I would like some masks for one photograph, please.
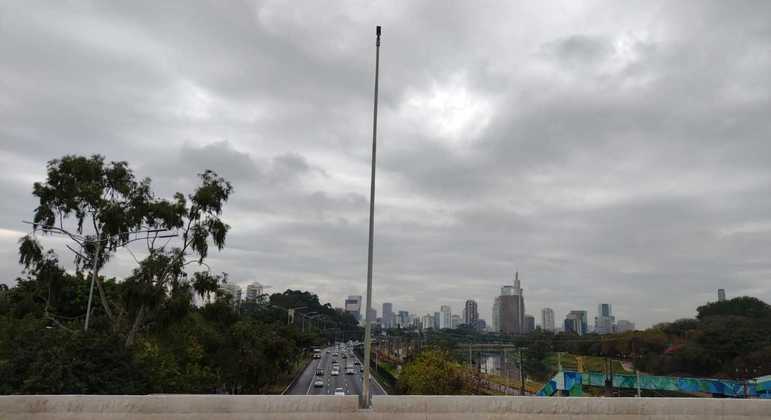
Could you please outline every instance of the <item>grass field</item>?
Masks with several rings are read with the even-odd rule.
[[[561,353],[561,362],[563,370],[568,370],[579,371],[579,364],[582,365],[580,371],[587,372],[603,372],[605,369],[605,358],[594,356],[579,356],[568,353]],[[556,353],[551,353],[544,361],[554,373],[558,370],[558,357]],[[623,373],[628,372],[618,360],[612,360],[612,366],[614,373]],[[580,357],[581,362],[578,361]]]

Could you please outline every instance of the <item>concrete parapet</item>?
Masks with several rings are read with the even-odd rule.
[[[187,420],[286,419],[322,420],[329,419],[447,420],[462,419],[572,420],[593,419],[618,420],[643,419],[647,420],[686,419],[712,420],[737,419],[748,420],[771,419],[771,400],[741,400],[698,398],[594,398],[572,397],[556,398],[528,397],[442,396],[374,396],[372,410],[358,410],[356,396],[227,396],[223,395],[65,396],[0,396],[0,420],[12,419],[29,420],[98,420],[140,420],[181,419]]]

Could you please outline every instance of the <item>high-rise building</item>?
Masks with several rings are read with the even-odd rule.
[[[262,286],[259,282],[254,282],[247,285],[246,290],[245,301],[248,302],[253,303],[257,301],[258,297],[262,295]]]
[[[603,303],[598,305],[598,315],[595,319],[595,332],[602,335],[607,334],[611,334],[614,330],[615,318],[612,314],[612,309],[611,304]]]
[[[361,321],[361,306],[362,298],[359,294],[358,296],[349,296],[345,301],[345,311],[351,313],[357,321]]]
[[[452,328],[452,315],[450,306],[446,305],[442,305],[440,308],[440,313],[441,315],[439,328],[442,329],[448,328]]]
[[[407,311],[398,311],[397,322],[398,326],[402,328],[406,328],[408,327],[410,323],[409,316],[409,312]]]
[[[434,327],[434,318],[431,314],[427,314],[422,317],[422,329],[426,330],[429,329],[433,329]]]
[[[393,307],[392,303],[387,302],[382,304],[382,322],[384,328],[391,328],[392,326],[393,311]]]
[[[583,335],[588,332],[588,328],[587,311],[581,310],[574,310],[570,311],[565,320],[564,325],[565,332],[570,332],[574,333],[578,335]]]
[[[634,323],[627,320],[618,320],[618,321],[615,327],[615,332],[618,333],[623,333],[631,331],[635,331],[635,325]]]
[[[238,305],[242,299],[242,291],[241,287],[234,283],[227,283],[222,285],[220,289],[223,293],[234,305]]]
[[[541,312],[541,324],[544,331],[548,331],[553,332],[555,331],[555,324],[554,313],[553,309],[549,308],[543,308]]]
[[[496,300],[494,305],[493,318],[494,327],[499,331],[506,334],[521,334],[525,332],[525,308],[523,292],[519,282],[518,271],[515,275],[513,286],[503,286],[501,289],[501,295]]]
[[[473,300],[466,300],[463,313],[463,323],[470,327],[475,327],[475,322],[479,319],[478,308],[477,302]]]
[[[570,314],[568,314],[565,319],[563,325],[563,329],[565,333],[571,333],[581,335],[581,326],[580,319]]]
[[[455,314],[451,316],[451,328],[455,329],[459,327],[463,322],[461,317],[462,316]]]
[[[487,329],[487,325],[485,320],[483,319],[479,319],[476,321],[476,325],[475,328],[479,331],[484,331]]]
[[[440,312],[434,312],[433,319],[434,325],[434,329],[439,331],[441,322],[440,320],[441,318]]]
[[[532,315],[526,314],[524,318],[524,333],[530,333],[534,331],[535,331],[535,319]]]
[[[725,289],[720,288],[719,290],[718,288],[718,302],[722,302],[726,300]]]
[[[496,297],[493,304],[492,309],[492,325],[491,327],[493,332],[501,332],[500,323],[500,297]]]

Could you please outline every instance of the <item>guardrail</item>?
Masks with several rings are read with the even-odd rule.
[[[176,419],[184,420],[297,419],[364,419],[433,420],[480,419],[490,420],[520,418],[551,420],[561,419],[584,420],[601,418],[605,420],[647,420],[678,419],[721,420],[725,419],[764,420],[771,419],[771,400],[704,399],[694,398],[588,398],[570,397],[560,398],[461,396],[373,396],[373,409],[359,410],[357,396],[323,396],[173,395],[117,396],[70,395],[66,396],[0,396],[0,419],[53,420],[106,420],[110,419],[139,420]]]

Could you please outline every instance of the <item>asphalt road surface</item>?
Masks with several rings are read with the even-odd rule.
[[[336,352],[335,347],[328,347],[321,350],[321,359],[312,359],[293,386],[287,391],[286,395],[333,395],[336,388],[342,388],[346,395],[360,395],[362,386],[363,374],[360,370],[361,362],[350,349],[346,350],[347,359],[343,359],[341,354],[334,358],[332,354]],[[386,393],[373,377],[370,387],[372,395],[386,395]],[[340,373],[336,376],[331,375],[333,361],[337,361],[340,367]],[[346,366],[353,366],[355,374],[346,374]],[[316,369],[323,369],[323,375],[316,375]],[[316,380],[322,380],[323,386],[315,386]],[[354,361],[359,361],[360,365],[355,365]]]

